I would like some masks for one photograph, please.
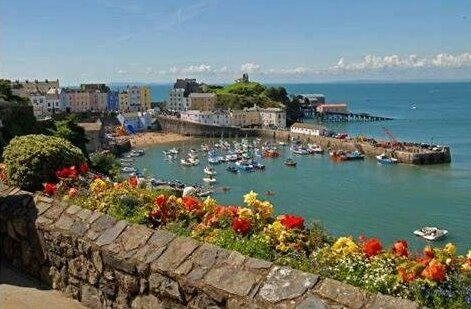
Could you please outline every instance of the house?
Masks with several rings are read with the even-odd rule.
[[[46,79],[43,81],[36,80],[32,81],[27,80],[23,81],[18,81],[18,80],[10,82],[12,94],[25,98],[29,97],[30,93],[42,93],[44,94],[52,88],[59,88],[59,80],[50,80]]]
[[[232,125],[230,114],[224,111],[209,111],[191,110],[187,110],[189,111],[184,111],[180,113],[180,119],[184,121],[202,124],[227,127]]]
[[[307,135],[318,136],[323,136],[327,130],[326,127],[319,125],[315,124],[303,123],[295,123],[291,126],[290,131],[293,133],[303,134]]]
[[[234,110],[228,111],[231,119],[231,125],[244,128],[245,127],[260,127],[262,123],[259,108],[255,107],[245,108],[242,110]]]
[[[119,108],[119,93],[118,91],[110,90],[109,92],[108,90],[107,101],[107,108],[106,106],[107,111],[117,111]]]
[[[217,97],[215,93],[191,93],[188,98],[189,98],[189,108],[190,110],[211,111],[215,110],[217,101]]]
[[[66,112],[66,108],[63,104],[63,90],[60,88],[52,88],[47,91],[45,96],[46,98],[46,109],[49,115],[50,114],[55,114],[59,113]]]
[[[126,113],[120,113],[117,118],[121,125],[130,133],[134,133],[140,131],[146,130],[151,128],[153,121],[150,113],[146,112],[130,112]]]
[[[29,99],[33,108],[33,112],[34,116],[38,119],[41,119],[47,116],[48,116],[46,105],[46,99],[45,95],[39,92],[33,92],[29,93]]]
[[[90,140],[89,141],[86,146],[89,153],[100,151],[103,149],[104,133],[104,128],[100,120],[94,122],[82,122],[77,124],[83,128],[84,128],[86,137]]]
[[[325,95],[323,94],[302,94],[298,96],[301,97],[301,103],[304,105],[316,106],[325,103]]]
[[[181,88],[175,88],[170,90],[169,94],[169,98],[167,106],[167,109],[171,111],[183,111],[188,110],[189,106],[188,105],[188,99],[185,95],[185,89]]]
[[[274,128],[278,129],[287,127],[286,126],[286,112],[284,109],[280,108],[267,108],[263,109],[260,109],[261,125],[266,128]]]

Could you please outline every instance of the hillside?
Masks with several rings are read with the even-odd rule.
[[[244,83],[234,83],[223,87],[210,85],[208,88],[208,92],[216,93],[218,100],[217,107],[227,109],[242,109],[246,107],[253,107],[255,104],[261,107],[283,107],[281,100],[275,100],[268,95],[271,93],[272,88],[268,88],[260,83],[254,82],[246,82]]]

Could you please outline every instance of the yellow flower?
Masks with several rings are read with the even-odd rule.
[[[214,208],[217,204],[216,200],[208,196],[202,203],[204,208],[206,212],[212,212]]]
[[[251,209],[247,208],[238,208],[238,213],[239,217],[244,218],[251,218],[253,215],[253,213]]]
[[[468,259],[471,259],[471,250],[469,250],[467,256]]]
[[[456,251],[456,247],[455,245],[451,243],[447,243],[444,248],[444,251],[448,253],[450,255],[455,255]]]
[[[333,251],[339,254],[345,255],[349,255],[357,251],[358,250],[358,246],[353,241],[350,237],[341,237],[337,239],[337,241],[333,244],[332,249]]]
[[[244,196],[244,203],[245,203],[249,206],[253,206],[257,199],[258,194],[253,191],[251,191],[245,195]]]
[[[97,193],[99,193],[107,189],[107,183],[101,179],[99,178],[97,178],[91,183],[90,188],[91,191],[96,194]]]
[[[266,201],[262,202],[257,200],[253,204],[253,206],[258,213],[260,213],[261,218],[264,219],[270,218],[273,212],[273,208],[272,204],[268,201]]]
[[[467,262],[466,262],[462,265],[462,269],[465,271],[470,271],[471,273],[471,264]]]
[[[274,248],[278,251],[281,252],[285,252],[289,250],[289,245],[288,247],[285,243],[281,243],[279,244]]]

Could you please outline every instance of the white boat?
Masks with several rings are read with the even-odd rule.
[[[423,227],[419,229],[418,229],[413,232],[414,234],[423,238],[427,240],[433,241],[438,240],[443,238],[448,234],[448,230],[440,229],[436,227]]]
[[[213,176],[217,174],[216,170],[210,166],[206,166],[204,169],[204,173],[208,175],[213,175]]]
[[[181,159],[180,161],[181,165],[188,166],[192,166],[193,164],[193,163],[186,159]]]
[[[168,149],[168,153],[172,154],[176,154],[175,155],[179,153],[179,150],[174,147],[172,148],[169,150]]]
[[[209,158],[208,156],[208,163],[213,164],[219,164],[221,162],[219,157],[214,156],[210,156]]]
[[[384,153],[375,157],[377,158],[377,159],[379,163],[384,164],[394,164],[398,162],[398,159],[391,156],[389,156]]]
[[[125,173],[132,173],[136,172],[136,169],[132,167],[124,167],[120,170]]]
[[[319,154],[324,153],[324,150],[321,148],[322,147],[316,144],[308,144],[308,152],[311,153],[315,153],[313,154],[317,153]]]
[[[204,177],[203,180],[205,182],[210,183],[214,183],[216,182],[216,178],[215,178],[211,176],[206,176],[208,177]]]
[[[192,164],[190,165],[196,166],[197,164],[198,166],[200,162],[199,159],[191,158],[191,157],[186,160]]]

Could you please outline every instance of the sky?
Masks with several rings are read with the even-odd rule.
[[[251,78],[265,82],[322,82],[352,80],[471,80],[471,0],[397,0],[393,1],[339,0],[239,0],[235,1],[215,0],[73,0],[0,0],[0,78],[19,79],[60,79],[62,85],[76,85],[82,82],[144,82],[169,83],[178,77],[189,77],[208,82],[230,82],[246,71]]]

